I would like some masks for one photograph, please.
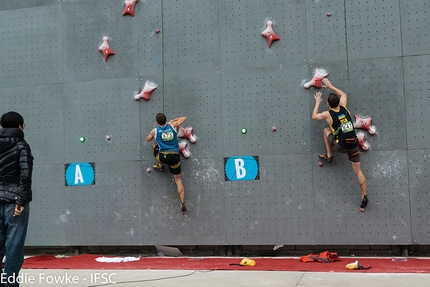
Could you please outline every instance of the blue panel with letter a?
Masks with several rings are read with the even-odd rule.
[[[91,185],[95,185],[95,164],[92,162],[81,162],[77,163],[71,163],[65,165],[65,186],[76,186]]]

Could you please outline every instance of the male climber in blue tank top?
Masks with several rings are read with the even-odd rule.
[[[366,179],[361,170],[360,157],[360,152],[354,127],[350,113],[346,107],[347,101],[347,94],[341,90],[332,85],[330,81],[326,78],[324,78],[322,87],[331,89],[335,93],[330,93],[328,97],[328,104],[329,110],[320,113],[318,112],[320,104],[323,100],[321,96],[322,92],[317,92],[314,96],[316,100],[312,115],[312,120],[326,120],[329,126],[323,130],[324,134],[324,140],[326,147],[326,154],[320,154],[319,157],[329,162],[332,162],[332,148],[341,153],[346,153],[352,165],[352,168],[358,180],[361,190],[361,202],[360,207],[362,212],[368,203],[367,192]]]
[[[186,117],[179,117],[167,123],[166,116],[162,113],[158,113],[156,116],[156,121],[159,126],[151,130],[151,131],[146,138],[146,143],[154,139],[156,140],[152,144],[152,150],[158,164],[152,166],[153,168],[160,171],[164,170],[164,164],[170,165],[169,166],[170,173],[173,174],[180,200],[182,213],[185,214],[187,210],[185,206],[184,193],[184,188],[181,177],[181,167],[177,134],[176,128],[186,121]]]

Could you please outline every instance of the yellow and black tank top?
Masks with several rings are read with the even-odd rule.
[[[331,131],[335,137],[336,142],[337,142],[342,146],[350,148],[357,145],[357,140],[356,135],[351,116],[348,110],[345,107],[341,106],[339,112],[336,112],[332,110],[329,110],[329,113],[332,119],[332,124],[330,127]]]

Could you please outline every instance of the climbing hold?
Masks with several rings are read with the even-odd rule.
[[[365,136],[364,132],[357,132],[357,138],[359,146],[365,151],[367,151],[369,149],[370,145],[365,140]]]
[[[137,100],[143,99],[147,101],[149,101],[150,100],[152,91],[158,88],[158,85],[155,83],[151,81],[146,81],[146,82],[143,89],[142,89],[141,93],[135,95],[134,98]]]
[[[178,132],[177,136],[181,138],[185,138],[189,139],[191,143],[196,143],[197,140],[195,135],[193,133],[194,128],[192,127],[183,128],[182,126],[179,126]]]
[[[275,41],[280,40],[280,39],[274,32],[272,26],[273,24],[271,20],[267,21],[267,28],[262,32],[262,36],[267,38],[269,48],[271,48],[272,43]]]
[[[189,158],[191,154],[189,148],[188,143],[184,140],[183,140],[179,142],[179,149],[181,153],[185,158]]]
[[[115,54],[111,48],[109,46],[108,41],[109,43],[109,39],[106,35],[104,38],[103,36],[103,41],[102,45],[99,46],[98,50],[103,53],[105,62],[107,62],[110,55],[115,55]]]
[[[137,0],[125,0],[125,9],[122,16],[124,16],[128,14],[134,17],[134,12],[135,4],[139,1]]]
[[[320,88],[322,87],[322,80],[328,76],[330,74],[325,71],[325,70],[321,68],[316,68],[318,69],[315,69],[313,78],[308,82],[304,84],[304,88],[308,89],[309,88],[312,86],[319,89]]]
[[[358,115],[354,114],[356,121],[354,124],[354,127],[358,129],[363,129],[367,130],[371,135],[376,134],[376,128],[373,124],[372,126],[372,119],[371,117],[363,118]]]

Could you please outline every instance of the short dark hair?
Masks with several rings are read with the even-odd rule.
[[[162,113],[158,113],[156,116],[156,122],[160,125],[164,125],[166,122],[166,116]]]
[[[24,120],[22,116],[18,113],[13,111],[11,111],[2,115],[1,119],[1,123],[0,123],[3,128],[19,128],[19,126],[23,127],[24,125]]]
[[[340,101],[340,97],[336,94],[332,93],[330,93],[328,97],[328,103],[331,108],[337,108],[335,107],[339,106]]]

